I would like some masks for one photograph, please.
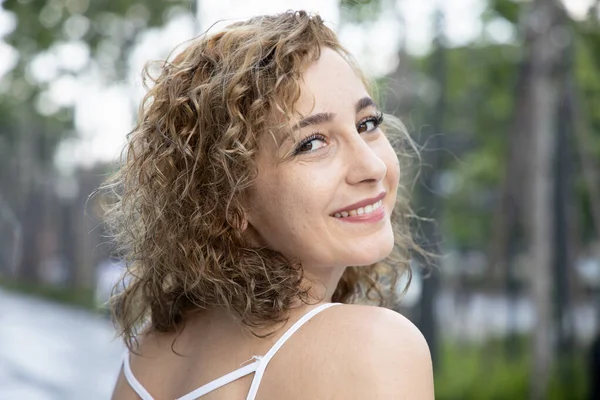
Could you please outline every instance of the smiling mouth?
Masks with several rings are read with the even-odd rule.
[[[335,213],[332,217],[344,219],[343,218],[351,217],[359,215],[367,215],[377,211],[378,210],[383,207],[383,201],[382,199],[370,204],[365,206],[350,210]]]

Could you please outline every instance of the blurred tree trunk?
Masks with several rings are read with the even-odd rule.
[[[38,128],[35,123],[35,118],[31,118],[31,107],[21,107],[17,112],[18,132],[16,146],[16,152],[19,156],[15,171],[18,181],[14,203],[17,207],[16,212],[17,217],[22,226],[22,257],[18,260],[17,273],[17,278],[36,283],[39,279],[39,254],[38,250],[40,242],[39,230],[41,219],[41,208],[40,201],[42,194],[39,189],[37,175],[37,156],[39,152]]]
[[[583,175],[590,200],[590,209],[592,217],[593,230],[597,239],[600,239],[600,178],[598,174],[600,168],[592,153],[593,146],[591,134],[590,117],[584,101],[582,101],[583,96],[580,92],[579,88],[573,80],[569,78],[567,91],[575,134],[578,155],[582,168]]]
[[[573,347],[573,326],[569,312],[571,303],[570,288],[570,272],[574,267],[575,261],[572,237],[573,228],[570,216],[573,210],[573,203],[574,191],[572,175],[572,153],[571,148],[572,124],[568,101],[568,77],[571,73],[571,59],[569,55],[563,76],[560,106],[558,112],[557,137],[555,146],[556,160],[554,172],[554,213],[556,220],[554,228],[554,312],[557,329],[557,351],[560,358],[561,380],[569,378],[570,371],[566,362],[571,354]],[[569,45],[569,54],[572,48]]]
[[[504,288],[507,304],[505,353],[508,358],[517,357],[521,352],[518,336],[517,315],[517,303],[521,288],[519,277],[524,275],[517,269],[519,256],[526,250],[527,240],[526,234],[527,196],[531,180],[529,163],[532,145],[531,141],[533,102],[531,89],[532,61],[525,49],[517,66],[515,84],[513,88],[514,98],[511,123],[507,133],[506,159],[499,203],[495,212],[491,257],[490,262],[493,268],[500,272],[499,276],[503,278]],[[527,28],[528,7],[522,5],[518,8],[520,16],[513,19],[515,24],[524,37]],[[488,279],[494,279],[493,270],[490,268]]]
[[[437,84],[438,89],[437,98],[430,117],[432,132],[424,138],[426,147],[423,153],[423,163],[429,167],[427,171],[423,170],[420,198],[421,206],[429,220],[422,227],[424,246],[427,250],[435,253],[439,252],[440,237],[438,224],[440,220],[439,205],[437,198],[437,178],[441,169],[441,155],[443,126],[447,85],[446,84],[446,53],[443,41],[444,14],[439,8],[435,14],[435,28],[434,51],[432,58],[432,74]],[[429,261],[430,272],[423,282],[422,295],[420,305],[420,314],[419,327],[428,343],[435,368],[437,366],[438,352],[438,343],[435,310],[435,301],[439,286],[439,271],[433,259]]]
[[[14,277],[20,257],[21,236],[22,226],[10,204],[4,199],[0,189],[0,275],[5,274]]]
[[[496,215],[493,241],[495,242],[492,258],[492,262],[500,265],[504,271],[505,290],[509,306],[507,308],[507,333],[506,352],[508,357],[516,356],[519,350],[518,345],[516,321],[516,304],[518,293],[518,285],[515,268],[515,263],[518,253],[522,251],[525,212],[528,152],[531,147],[530,143],[531,121],[530,117],[532,108],[530,92],[531,61],[527,58],[523,58],[518,67],[518,72],[515,90],[515,102],[512,127],[508,134],[508,140],[507,159],[501,199]]]
[[[73,216],[74,227],[72,230],[74,234],[78,239],[76,242],[78,251],[75,257],[76,267],[75,269],[76,273],[74,279],[77,286],[86,288],[93,287],[95,279],[95,267],[104,256],[98,247],[101,243],[101,229],[98,215],[94,215],[94,210],[90,208],[91,206],[87,201],[89,195],[101,184],[103,175],[99,170],[92,169],[88,170],[81,170],[77,176],[78,185],[77,196],[74,203],[78,205]],[[89,235],[93,230],[96,235]]]
[[[531,398],[535,400],[546,399],[552,364],[554,359],[552,340],[553,327],[552,320],[552,281],[553,251],[552,247],[556,218],[553,211],[553,164],[555,160],[556,129],[554,125],[558,108],[561,82],[565,82],[560,75],[565,73],[562,67],[564,45],[559,41],[566,31],[564,11],[559,0],[535,0],[527,17],[525,43],[531,62],[531,136],[529,196],[527,215],[527,224],[530,241],[531,287],[536,318],[534,331],[532,336],[533,360],[533,372],[531,382]]]

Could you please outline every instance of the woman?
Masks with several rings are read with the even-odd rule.
[[[125,163],[108,187],[119,193],[109,213],[131,275],[128,288],[113,299],[116,321],[129,348],[112,398],[118,400],[141,399],[433,399],[431,362],[427,345],[418,330],[402,316],[384,308],[339,303],[383,301],[392,293],[397,274],[403,271],[412,242],[400,212],[395,212],[400,173],[398,158],[382,126],[383,118],[355,64],[320,18],[303,12],[289,12],[233,24],[220,32],[197,39],[170,63],[164,63],[141,108],[139,124],[130,135]]]

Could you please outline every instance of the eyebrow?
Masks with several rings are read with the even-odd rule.
[[[377,107],[374,101],[369,97],[362,97],[357,103],[355,109],[356,107],[356,112],[357,114],[365,108],[370,107],[368,106],[373,106]]]
[[[335,117],[336,113],[318,113],[313,115],[312,115],[303,119],[296,125],[295,129],[301,129],[308,126],[320,124],[331,121]]]
[[[294,128],[294,130],[301,129],[308,126],[313,125],[325,123],[331,121],[335,117],[336,113],[317,113],[301,120]],[[357,114],[365,108],[372,106],[376,106],[375,102],[369,97],[363,97],[356,103],[355,110]]]

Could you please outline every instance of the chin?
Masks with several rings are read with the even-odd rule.
[[[387,258],[392,252],[394,248],[394,239],[392,235],[390,238],[385,238],[371,245],[372,246],[358,245],[352,248],[365,248],[369,249],[369,250],[360,254],[356,254],[353,261],[348,263],[348,265],[359,266],[366,266],[374,264],[383,260]]]

